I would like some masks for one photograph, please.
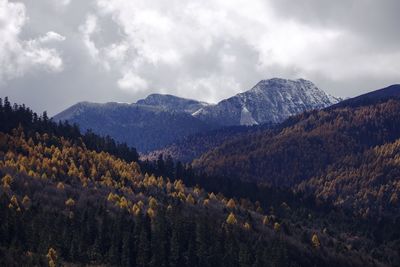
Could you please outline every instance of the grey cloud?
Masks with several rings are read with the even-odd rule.
[[[299,1],[282,0],[278,1],[272,1],[275,11],[289,19],[296,19],[302,22],[310,24],[315,27],[329,27],[343,29],[355,35],[360,36],[366,41],[365,45],[377,46],[380,49],[394,49],[398,52],[398,42],[400,41],[398,11],[400,8],[400,2],[396,0],[374,1],[376,0],[353,0],[327,1],[311,0]]]
[[[69,2],[49,0],[37,1],[23,0],[24,5],[29,18],[20,35],[21,40],[35,39],[51,31],[66,37],[65,41],[50,43],[49,48],[55,49],[62,58],[63,68],[61,72],[54,72],[33,68],[23,75],[0,84],[0,96],[9,95],[12,100],[27,104],[38,111],[48,110],[51,116],[76,102],[85,100],[103,102],[111,101],[132,102],[153,92],[170,93],[214,102],[249,88],[261,79],[277,77],[310,79],[334,96],[352,96],[400,81],[400,55],[397,12],[400,8],[400,3],[394,0],[382,1],[330,1],[308,0],[298,1],[280,0],[270,1],[256,0],[252,2],[236,0],[229,1],[170,1],[167,6],[164,1],[107,1],[101,0],[81,1],[73,0]],[[92,58],[84,44],[81,28],[90,13],[97,18],[96,31],[89,36],[99,52],[97,58]],[[124,76],[130,78],[125,81],[126,89],[120,86]],[[146,86],[138,87],[143,79]],[[140,17],[143,12],[147,12],[145,17]]]

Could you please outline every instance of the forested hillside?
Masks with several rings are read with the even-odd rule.
[[[159,155],[170,156],[175,160],[185,163],[189,163],[211,149],[219,146],[228,140],[232,140],[248,133],[253,133],[273,127],[273,124],[267,123],[262,125],[248,126],[233,126],[191,135],[170,144],[161,149],[149,152],[141,156],[142,159],[146,159],[153,160],[157,159]]]
[[[319,197],[331,200],[335,203],[355,207],[357,212],[368,213],[373,210],[380,213],[398,208],[395,200],[400,192],[398,185],[398,164],[395,156],[400,130],[400,99],[392,98],[356,107],[348,106],[340,106],[326,110],[309,112],[292,118],[284,123],[277,129],[249,135],[231,142],[227,142],[218,148],[207,153],[195,162],[195,166],[209,173],[268,183],[277,186],[295,187],[301,183],[300,189],[313,189]]]
[[[1,107],[1,117],[13,124],[17,124],[16,128],[3,128],[0,134],[0,175],[1,179],[0,194],[0,265],[5,266],[21,266],[25,265],[56,266],[76,264],[84,265],[131,266],[357,266],[386,266],[394,259],[384,259],[378,254],[374,258],[369,256],[365,247],[351,247],[349,239],[352,235],[350,231],[344,236],[337,236],[328,231],[320,221],[309,216],[305,219],[308,223],[296,224],[290,218],[300,216],[285,203],[268,207],[243,196],[227,197],[220,193],[207,191],[199,186],[186,187],[180,179],[158,176],[142,173],[139,162],[123,159],[124,154],[116,148],[125,146],[115,144],[109,152],[97,150],[84,143],[84,136],[77,131],[73,134],[57,133],[61,126],[48,121],[45,115],[40,118],[27,109],[16,105],[12,108],[7,101]],[[65,129],[75,128],[64,124]],[[162,173],[168,170],[157,168]]]
[[[64,137],[74,141],[80,141],[84,142],[87,148],[99,152],[104,151],[129,161],[137,161],[138,159],[136,148],[128,147],[126,143],[119,143],[117,142],[109,136],[102,137],[89,131],[83,134],[75,123],[73,126],[65,122],[60,122],[56,123],[49,119],[46,112],[45,112],[40,116],[24,105],[11,104],[6,96],[4,100],[0,98],[0,131],[8,133],[21,126],[26,136],[33,136],[37,133],[46,133],[50,135],[54,135],[60,137]]]

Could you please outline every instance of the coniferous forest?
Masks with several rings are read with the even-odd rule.
[[[400,0],[373,1],[267,0],[0,0],[0,267],[323,267],[400,267]]]
[[[90,131],[82,133],[77,125],[71,125],[67,122],[54,123],[46,114],[38,115],[23,105],[13,104],[6,97],[0,104],[0,266],[9,266],[250,266],[400,266],[400,218],[398,214],[398,137],[398,100],[394,99],[356,107],[337,107],[336,109],[310,112],[291,118],[280,126],[244,132],[230,144],[229,140],[191,164],[184,164],[169,156],[160,155],[154,160],[140,160],[136,150],[109,137],[102,137]],[[308,165],[303,165],[306,156]]]

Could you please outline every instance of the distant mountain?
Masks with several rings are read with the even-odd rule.
[[[335,98],[326,94],[315,86],[310,82],[302,79],[294,81],[279,79],[263,80],[249,91],[242,93],[223,101],[216,105],[209,105],[205,106],[192,115],[208,122],[212,122],[219,125],[232,124],[234,126],[228,126],[218,129],[206,132],[202,132],[191,135],[172,143],[161,149],[146,154],[141,158],[152,159],[156,159],[160,154],[172,156],[175,159],[184,162],[189,162],[198,157],[205,152],[214,148],[231,139],[237,138],[244,134],[253,133],[270,128],[275,124],[291,115],[297,114],[303,110],[318,109],[337,103],[340,99]],[[255,127],[260,121],[261,127]]]
[[[399,86],[393,86],[349,100],[346,103],[369,103],[361,106],[341,105],[319,111],[306,112],[290,119],[274,129],[243,135],[207,152],[194,162],[194,167],[205,171],[211,175],[220,175],[270,184],[298,189],[313,193],[320,198],[330,200],[336,205],[353,209],[356,213],[370,216],[399,210],[398,199],[400,195],[400,162],[398,158],[400,139],[400,100],[397,96]],[[371,96],[380,96],[375,99]]]
[[[340,102],[330,107],[332,108],[343,107],[355,107],[373,104],[374,103],[382,102],[386,101],[391,98],[400,98],[400,84],[396,84],[388,87],[370,92],[356,97],[347,99]]]
[[[137,101],[137,104],[142,105],[151,106],[164,109],[164,110],[174,112],[182,112],[191,114],[195,112],[204,107],[208,106],[209,104],[205,102],[202,102],[190,99],[187,99],[171,95],[155,94],[151,94],[144,99]]]
[[[56,115],[53,120],[60,121],[67,120],[72,123],[78,124],[83,130],[92,129],[96,134],[109,135],[118,141],[126,143],[135,147],[142,153],[161,149],[170,144],[183,140],[182,145],[188,136],[194,135],[229,126],[247,126],[280,122],[288,117],[307,110],[320,109],[338,102],[338,99],[331,97],[310,82],[302,79],[294,81],[274,78],[270,80],[263,80],[250,90],[222,101],[215,105],[171,95],[153,94],[132,104],[116,103],[109,103],[103,104],[84,102],[79,103]],[[199,139],[191,144],[197,146],[190,155],[185,153],[187,160],[206,151],[211,146],[199,147]],[[211,139],[201,143],[219,145]],[[224,140],[230,137],[225,135]]]
[[[325,108],[333,104],[338,103],[340,99],[328,95],[323,91],[318,88],[311,82],[303,79],[293,80],[275,78],[268,80],[263,80],[251,89],[243,93],[241,93],[220,102],[216,105],[211,105],[204,107],[192,115],[202,120],[225,126],[236,125],[252,125],[266,123],[277,123],[281,122],[290,116],[309,110]]]
[[[102,135],[109,135],[118,141],[125,142],[129,145],[135,147],[142,152],[158,149],[176,140],[188,135],[198,132],[210,130],[214,127],[186,113],[178,112],[172,112],[156,106],[136,104],[108,103],[102,104],[85,102],[81,102],[56,115],[53,119],[57,121],[67,121],[78,124],[83,131],[91,129],[96,133]]]

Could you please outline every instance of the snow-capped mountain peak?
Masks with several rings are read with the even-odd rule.
[[[282,121],[288,117],[302,112],[307,110],[320,109],[329,106],[338,102],[339,100],[328,95],[309,81],[304,79],[290,80],[287,79],[273,78],[274,79],[262,80],[251,89],[220,102],[217,105],[204,107],[193,115],[204,120],[209,120],[224,125],[246,125],[259,124],[269,122],[277,123]]]

